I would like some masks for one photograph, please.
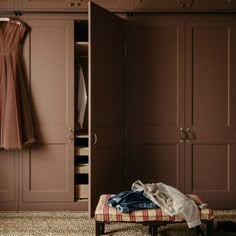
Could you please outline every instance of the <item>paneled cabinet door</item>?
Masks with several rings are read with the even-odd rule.
[[[126,11],[130,8],[129,7],[130,0],[94,0],[93,2],[102,7],[110,11],[119,12]]]
[[[167,17],[162,21],[152,17],[148,20],[143,19],[138,22],[139,28],[135,38],[137,46],[134,51],[135,66],[134,97],[134,122],[133,132],[134,154],[132,162],[132,170],[135,174],[135,179],[140,178],[145,182],[163,182],[179,188],[186,193],[192,193],[199,194],[213,208],[236,208],[235,198],[236,194],[236,144],[235,140],[236,120],[236,84],[235,80],[236,72],[234,64],[236,57],[236,27],[235,18],[195,18],[191,20],[179,21],[175,19],[169,21]]]
[[[18,165],[19,161],[18,152],[1,150],[0,153],[0,210],[17,210],[18,208]]]
[[[157,11],[166,10],[170,11],[183,10],[186,5],[186,4],[190,4],[193,1],[191,0],[154,0],[156,1],[150,0],[133,0],[131,6],[131,10],[136,11],[153,11],[153,12]]]
[[[155,0],[157,1],[149,0],[133,0],[133,4],[131,4],[131,10],[138,11],[154,11],[152,12],[159,11],[183,11],[181,12],[190,11],[216,11],[232,10],[236,9],[236,0]]]
[[[132,182],[138,179],[142,179],[145,183],[156,182],[162,182],[176,187],[183,191],[184,189],[184,144],[180,140],[181,128],[184,123],[184,67],[185,57],[184,53],[185,47],[185,22],[181,20],[177,20],[165,17],[165,19],[155,17],[143,18],[145,17],[134,20],[137,25],[138,25],[134,39],[136,47],[133,49],[134,53],[134,76],[133,87],[134,100],[133,121],[133,137],[134,151],[130,166],[128,173],[132,171]]]
[[[236,163],[236,144],[235,140],[236,120],[236,83],[235,81],[236,71],[234,63],[236,59],[236,25],[235,20],[225,19],[221,20],[212,20],[200,19],[187,22],[186,49],[186,83],[186,129],[189,129],[189,142],[186,142],[186,174],[186,192],[191,192],[201,195],[210,206],[216,209],[223,208],[236,208],[236,173],[235,169]]]
[[[52,20],[54,19],[46,20],[35,19],[25,16],[24,20],[31,28],[25,43],[24,56],[26,60],[26,70],[28,74],[31,96],[33,119],[36,139],[37,143],[29,150],[22,150],[23,159],[22,168],[22,193],[23,199],[22,208],[33,202],[51,202],[51,204],[65,201],[70,202],[74,201],[74,142],[70,140],[70,128],[73,132],[74,122],[74,40],[73,36],[74,28],[74,22],[71,20]]]
[[[19,9],[18,8],[18,1],[16,0],[0,0],[0,9],[6,11],[10,11]]]
[[[97,137],[97,142],[90,140],[91,153],[90,158],[90,180],[89,215],[93,215],[100,195],[104,193],[116,193],[124,190],[125,163],[124,156],[125,132],[125,107],[126,105],[125,96],[125,23],[123,20],[98,6],[90,3],[89,22],[90,33],[89,37],[90,55],[89,61],[90,65],[90,92],[90,110],[89,121],[91,129],[90,132],[90,137]],[[105,168],[110,171],[104,171]]]
[[[88,0],[47,0],[49,1],[41,0],[19,0],[21,10],[42,11],[52,11],[57,12],[55,11],[75,12],[87,12],[88,10]],[[128,2],[131,0],[94,0],[95,3],[111,11],[125,11],[128,7]]]
[[[193,0],[191,4],[185,7],[187,11],[188,10],[197,10],[212,11],[216,10],[218,11],[231,10],[235,10],[236,8],[236,0]]]

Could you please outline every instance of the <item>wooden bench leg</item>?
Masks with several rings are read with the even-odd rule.
[[[96,236],[100,236],[104,234],[105,228],[105,223],[104,222],[100,222],[96,221]]]
[[[197,236],[202,235],[200,236],[205,236],[205,235],[202,230],[199,224],[197,227],[196,225],[196,232]]]
[[[209,236],[213,234],[213,230],[214,220],[209,220],[204,223],[206,223],[207,231],[207,236]]]
[[[156,225],[149,225],[149,234],[152,236],[157,236],[158,228],[158,226]]]

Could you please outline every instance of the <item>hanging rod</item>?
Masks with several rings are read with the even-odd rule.
[[[20,11],[0,11],[0,15],[5,16],[6,15],[10,15],[21,16],[22,14],[22,12]]]

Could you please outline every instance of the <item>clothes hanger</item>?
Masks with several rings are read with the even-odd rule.
[[[0,21],[10,21],[10,18],[8,17],[0,17]]]
[[[0,16],[0,21],[5,22],[14,23],[20,25],[22,24],[21,21],[20,21],[17,19],[10,17],[2,16],[1,18]]]

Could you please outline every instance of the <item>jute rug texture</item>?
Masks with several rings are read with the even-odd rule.
[[[89,218],[86,212],[79,212],[59,211],[55,212],[49,211],[20,211],[18,212],[0,212],[0,235],[3,236],[95,236],[95,220]],[[106,236],[148,236],[148,227],[141,224],[131,223],[112,223],[110,224],[106,224]],[[160,228],[158,235],[177,236],[187,236],[196,235],[196,231],[188,229],[186,224],[179,223],[181,224],[170,225]],[[231,211],[215,211],[215,221],[219,220],[224,221],[232,220],[236,222],[236,209]]]

